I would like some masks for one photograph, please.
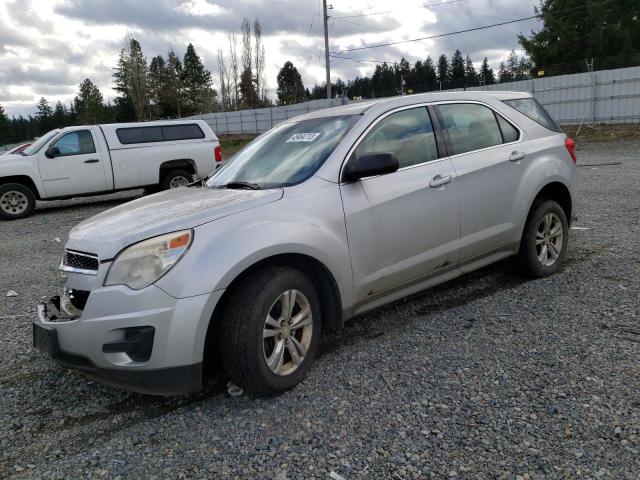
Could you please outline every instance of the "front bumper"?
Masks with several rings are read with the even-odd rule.
[[[60,313],[60,301],[54,297],[49,303],[38,305],[38,317],[33,324],[34,345],[61,365],[78,370],[90,377],[109,385],[141,393],[159,395],[176,395],[194,392],[201,388],[204,342],[210,318],[222,291],[204,295],[179,299],[174,298],[152,285],[144,289],[135,291],[123,286],[104,287],[91,291],[83,311],[76,317]]]

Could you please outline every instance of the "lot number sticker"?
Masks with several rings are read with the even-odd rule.
[[[311,142],[315,140],[320,134],[321,133],[304,133],[300,132],[302,133],[296,133],[291,136],[287,141],[286,139],[286,143],[299,142]]]

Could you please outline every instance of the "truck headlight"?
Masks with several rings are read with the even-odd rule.
[[[110,268],[105,281],[105,286],[114,285],[126,285],[133,289],[141,289],[154,283],[165,274],[179,261],[189,248],[193,237],[193,231],[187,230],[163,235],[151,238],[130,246],[121,251],[116,258]]]

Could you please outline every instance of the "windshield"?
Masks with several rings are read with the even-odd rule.
[[[28,147],[22,151],[22,155],[33,155],[37,153],[50,139],[60,131],[60,129],[54,129],[45,134],[39,138],[33,143]]]
[[[207,182],[209,187],[248,188],[271,188],[295,185],[311,177],[320,167],[360,117],[356,115],[318,118],[283,124],[274,128],[252,142],[239,152],[222,168],[216,172]]]

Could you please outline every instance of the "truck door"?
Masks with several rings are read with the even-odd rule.
[[[105,171],[102,164],[104,158],[108,158],[107,152],[99,152],[98,147],[99,143],[94,136],[93,129],[85,127],[63,133],[51,142],[47,148],[41,149],[38,155],[39,170],[47,197],[55,197],[107,191]]]

